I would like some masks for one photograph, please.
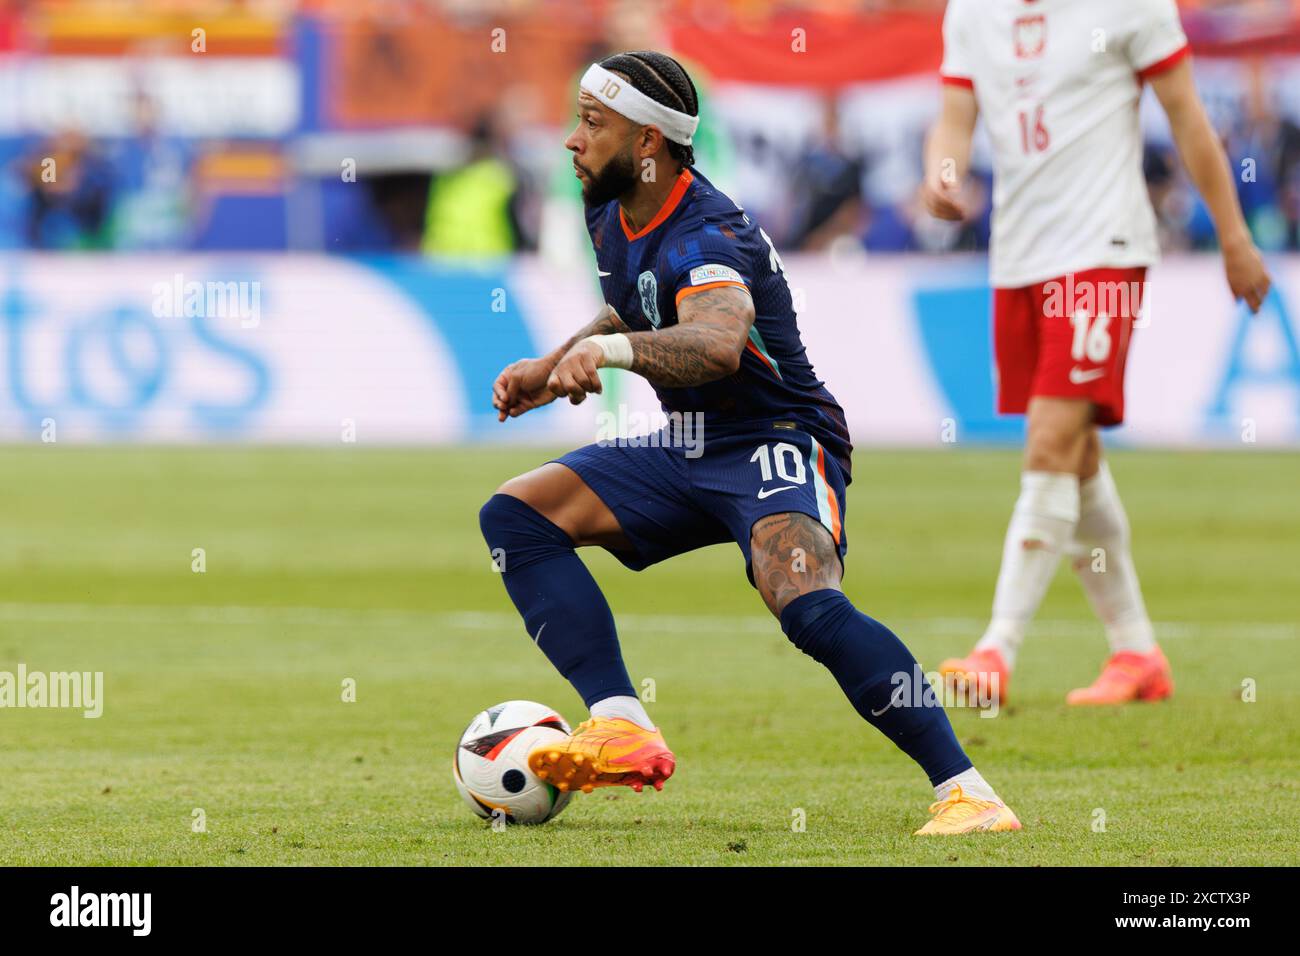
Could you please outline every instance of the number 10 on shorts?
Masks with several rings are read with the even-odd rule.
[[[801,452],[796,446],[786,442],[780,442],[771,447],[767,444],[759,445],[749,462],[758,462],[763,483],[770,482],[773,478],[773,466],[775,463],[775,473],[781,480],[797,484],[804,484],[806,480],[806,471]]]

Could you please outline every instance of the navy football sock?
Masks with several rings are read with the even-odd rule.
[[[561,674],[573,684],[587,706],[611,696],[636,696],[621,657],[613,616],[603,594],[575,551],[573,542],[564,531],[527,504],[511,496],[496,493],[480,510],[480,526],[509,594],[524,621],[527,632]]]
[[[780,617],[782,629],[798,648],[827,667],[862,717],[882,732],[921,766],[935,786],[973,766],[957,741],[948,718],[924,678],[918,663],[899,638],[881,623],[857,611],[842,591],[826,589],[801,595],[785,607]]]

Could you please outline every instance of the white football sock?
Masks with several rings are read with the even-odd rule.
[[[976,769],[973,767],[943,782],[935,787],[936,800],[943,801],[948,797],[955,786],[960,786],[964,795],[977,799],[1002,803],[992,788]]]
[[[1027,627],[1038,608],[1054,575],[1058,560],[1072,540],[1079,515],[1080,490],[1077,475],[1027,470],[1022,474],[1021,489],[1006,535],[1002,562],[994,597],[992,619],[984,635],[976,645],[977,650],[996,648],[1011,668]]]
[[[648,715],[639,699],[633,696],[614,696],[599,701],[591,706],[590,712],[593,717],[610,718],[621,718],[637,724],[646,730],[655,730],[655,725]]]
[[[1072,549],[1073,566],[1096,613],[1104,624],[1112,654],[1124,651],[1148,653],[1156,648],[1153,628],[1145,607],[1130,549],[1130,526],[1116,486],[1107,464],[1103,461],[1098,474],[1082,482],[1080,490],[1080,516]]]

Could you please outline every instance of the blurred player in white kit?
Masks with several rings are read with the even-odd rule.
[[[960,197],[977,116],[982,115],[995,153],[991,273],[999,413],[1027,413],[1028,427],[1021,485],[1005,541],[990,624],[968,658],[945,660],[939,669],[957,688],[995,689],[1003,701],[1020,644],[1064,554],[1068,555],[1109,639],[1111,654],[1094,684],[1068,694],[1069,704],[1111,704],[1167,698],[1174,690],[1169,664],[1156,643],[1130,552],[1129,523],[1103,455],[1099,429],[1124,420],[1124,367],[1147,271],[1159,258],[1156,223],[1144,181],[1138,106],[1144,84],[1150,84],[1165,111],[1181,158],[1214,219],[1230,292],[1256,312],[1269,291],[1270,280],[1243,218],[1229,164],[1194,86],[1188,47],[1174,0],[949,0],[945,16],[942,109],[926,145],[924,199],[932,216],[955,221],[967,216]]]

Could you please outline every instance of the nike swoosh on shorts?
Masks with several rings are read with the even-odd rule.
[[[1078,385],[1103,377],[1106,373],[1106,369],[1096,369],[1085,371],[1076,366],[1072,368],[1069,374],[1069,379],[1071,383]]]

